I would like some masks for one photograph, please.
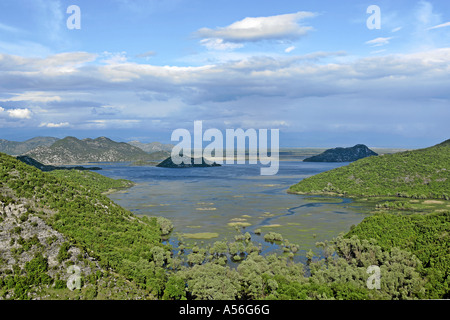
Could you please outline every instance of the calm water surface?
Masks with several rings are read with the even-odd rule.
[[[285,239],[300,246],[299,256],[304,256],[305,251],[312,250],[318,252],[315,242],[329,240],[341,233],[349,230],[350,226],[358,224],[367,214],[365,208],[354,205],[350,199],[316,197],[287,194],[287,189],[292,185],[309,176],[344,165],[349,163],[309,163],[298,161],[281,161],[279,173],[273,176],[260,176],[260,165],[224,165],[220,167],[202,168],[185,168],[181,169],[133,166],[127,163],[96,164],[104,169],[98,172],[109,177],[133,180],[137,185],[129,189],[109,195],[112,200],[137,215],[162,216],[173,221],[174,229],[168,242],[176,246],[178,234],[182,234],[213,233],[218,237],[204,240],[191,240],[206,243],[226,239],[231,241],[238,232],[230,223],[242,222],[248,225],[239,232],[249,232],[252,236],[252,241],[262,244],[264,254],[279,250],[280,246],[264,242],[263,234],[272,231],[282,234]],[[263,232],[260,236],[253,233],[257,228]]]

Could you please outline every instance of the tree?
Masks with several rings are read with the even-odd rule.
[[[174,275],[170,276],[166,284],[163,297],[164,300],[185,300],[186,298],[186,289],[185,291],[186,286],[185,282],[181,277]]]

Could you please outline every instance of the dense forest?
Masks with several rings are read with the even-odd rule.
[[[108,178],[100,174],[91,171],[85,170],[52,170],[50,174],[61,179],[75,183],[83,186],[98,193],[105,193],[115,191],[122,189],[128,188],[134,185],[134,183],[128,180],[122,179],[114,179]]]
[[[308,264],[295,263],[292,258],[297,247],[284,239],[285,254],[263,256],[244,228],[237,228],[235,241],[217,241],[208,247],[199,243],[185,247],[182,238],[177,252],[161,241],[172,229],[172,222],[160,217],[138,217],[114,203],[102,193],[113,188],[125,187],[129,182],[111,180],[93,172],[71,170],[43,172],[4,154],[0,154],[0,299],[7,299],[209,299],[359,299],[399,299],[450,298],[449,281],[450,214],[448,209],[435,210],[431,213],[415,213],[403,205],[400,210],[382,203],[375,213],[348,232],[329,241],[317,243],[322,256],[315,256],[312,251],[307,253]],[[71,275],[65,270],[72,265],[80,267],[81,287],[71,291],[66,284]],[[380,287],[374,288],[368,285],[373,266],[379,267],[381,275]],[[267,241],[280,241],[274,236]],[[430,194],[428,189],[421,191]],[[414,154],[407,157],[415,159]]]

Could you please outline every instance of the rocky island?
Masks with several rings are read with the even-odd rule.
[[[195,158],[189,157],[184,157],[184,161],[180,164],[176,164],[172,161],[172,157],[169,157],[157,165],[157,167],[174,168],[178,168],[199,167],[214,167],[221,166],[221,165],[214,162],[209,161],[202,157],[202,162],[200,163],[195,163]]]
[[[337,148],[329,149],[318,155],[307,158],[302,161],[306,162],[352,162],[366,157],[379,155],[368,148],[368,147],[362,144],[358,144],[353,147],[345,148],[339,147]]]

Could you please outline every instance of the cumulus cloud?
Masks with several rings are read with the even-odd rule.
[[[440,49],[417,54],[384,56],[360,59],[346,63],[313,63],[322,58],[330,58],[344,53],[317,52],[302,56],[280,57],[257,56],[225,63],[195,67],[156,66],[148,64],[127,63],[81,67],[69,74],[59,74],[42,81],[42,72],[5,72],[0,81],[0,85],[9,88],[11,92],[25,92],[14,96],[24,102],[27,97],[32,101],[55,103],[62,99],[70,93],[70,97],[81,96],[96,89],[97,95],[103,95],[102,106],[112,93],[129,93],[139,91],[142,97],[157,94],[162,97],[179,97],[185,101],[220,101],[233,100],[243,96],[258,94],[265,96],[272,95],[304,96],[339,92],[343,93],[356,91],[358,86],[369,87],[369,81],[379,81],[377,85],[382,86],[402,77],[400,89],[407,87],[406,83],[411,84],[416,83],[416,79],[429,75],[436,75],[436,80],[447,76],[443,71],[448,69],[450,49]],[[39,65],[44,71],[48,62],[42,61],[37,62],[32,59],[9,59],[25,69],[27,64]],[[92,105],[98,105],[98,99]],[[10,65],[6,68],[16,68]],[[45,91],[51,92],[46,96]],[[373,43],[382,42],[378,40]]]
[[[11,109],[6,111],[8,112],[8,113],[11,118],[20,119],[30,119],[31,117],[31,111],[28,109]]]
[[[314,28],[300,25],[299,22],[304,19],[316,16],[316,13],[300,11],[296,13],[279,15],[264,17],[247,17],[242,20],[235,22],[228,26],[214,29],[206,28],[199,29],[196,34],[199,37],[206,39],[220,39],[224,42],[238,43],[249,42],[255,42],[265,40],[276,40],[297,39],[305,35]]]
[[[244,45],[240,43],[236,43],[226,42],[222,39],[212,38],[208,38],[200,40],[200,44],[211,50],[230,50],[240,48]]]
[[[352,121],[366,127],[376,119],[385,126],[385,133],[393,129],[397,122],[403,123],[406,114],[411,124],[414,120],[419,124],[426,115],[421,106],[428,105],[427,110],[434,108],[437,121],[448,118],[448,102],[450,98],[447,85],[450,81],[450,47],[411,54],[383,55],[365,58],[340,60],[341,52],[315,52],[305,55],[253,56],[220,63],[193,67],[161,66],[128,62],[116,64],[93,63],[88,66],[82,64],[74,66],[75,70],[69,73],[56,73],[52,76],[42,78],[51,57],[43,59],[8,57],[9,65],[0,63],[0,87],[7,88],[9,97],[1,97],[5,100],[15,97],[21,101],[3,103],[2,122],[9,120],[11,109],[20,110],[13,113],[16,117],[33,118],[29,122],[45,128],[65,127],[66,123],[60,119],[71,119],[69,127],[84,130],[99,130],[115,128],[134,129],[138,127],[148,128],[154,119],[161,119],[165,128],[188,126],[191,120],[205,119],[219,126],[226,122],[238,125],[261,125],[282,127],[286,130],[313,130],[317,128],[332,128],[332,124],[341,124],[343,128],[354,128]],[[36,106],[49,110],[43,120]],[[412,125],[410,131],[420,130]],[[28,65],[35,69],[29,73]],[[30,109],[20,109],[26,104]],[[385,117],[390,123],[383,122]]]
[[[29,72],[43,72],[47,75],[55,75],[73,72],[87,63],[94,61],[98,56],[95,54],[84,52],[68,52],[48,56],[45,58],[24,57],[15,55],[3,54],[0,53],[0,70],[12,72],[16,71]]]

